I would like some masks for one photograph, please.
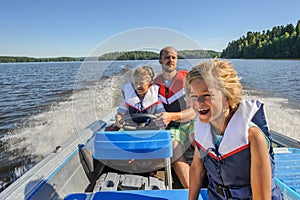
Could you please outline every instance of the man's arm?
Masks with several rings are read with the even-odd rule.
[[[186,108],[188,109],[183,110],[180,112],[169,112],[169,113],[172,117],[172,121],[179,122],[186,122],[192,120],[196,117],[196,115],[195,111],[191,108]]]
[[[186,122],[194,119],[196,115],[195,111],[191,108],[188,108],[179,112],[163,112],[159,114],[158,115],[158,120],[165,125],[168,125],[171,121],[180,122]]]

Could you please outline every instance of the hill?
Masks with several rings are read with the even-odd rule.
[[[159,54],[154,52],[144,51],[126,51],[122,52],[113,52],[102,55],[97,58],[93,58],[89,60],[97,60],[101,61],[108,60],[154,60],[159,59]],[[39,58],[29,57],[21,56],[23,57],[7,56],[0,56],[0,63],[24,62],[62,62],[67,61],[65,62],[76,61],[83,61],[89,58],[81,57],[77,58],[69,57],[45,58]],[[178,51],[178,54],[179,58],[186,59],[209,58],[216,57],[220,57],[220,52],[211,51],[211,50],[205,51],[207,50],[184,50],[182,51]]]
[[[101,56],[99,56],[98,60],[155,60],[159,59],[159,54],[154,52],[144,51],[127,51],[125,52],[114,52],[105,54]],[[192,59],[207,58],[220,57],[220,52],[218,52],[210,50],[181,50],[183,51],[178,51],[178,55],[179,59]]]
[[[21,56],[23,57],[9,56],[0,56],[0,63],[5,63],[22,62],[58,62],[69,61],[67,62],[74,61],[81,61],[85,59],[83,58],[78,58],[66,57],[48,58],[39,58],[29,57]]]
[[[292,23],[285,26],[275,26],[270,30],[259,32],[253,32],[249,31],[246,36],[242,36],[237,40],[230,42],[226,48],[222,51],[221,56],[223,58],[300,58],[300,21],[299,19],[295,28]]]

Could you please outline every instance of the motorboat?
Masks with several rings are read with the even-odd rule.
[[[0,199],[60,199],[73,200],[78,199],[82,200],[101,199],[157,199],[170,199],[168,200],[188,199],[188,190],[181,187],[175,174],[172,170],[170,158],[173,156],[172,147],[172,143],[169,131],[156,129],[150,126],[146,128],[130,129],[131,124],[126,122],[129,128],[122,130],[117,130],[113,131],[106,129],[114,123],[114,115],[117,109],[116,108],[103,115],[101,119],[94,122],[71,138],[65,143],[57,148],[8,187],[4,191],[0,193]],[[272,130],[276,165],[275,172],[275,180],[281,189],[283,196],[287,199],[300,199],[300,142],[287,137]],[[204,188],[200,191],[199,200],[208,198],[206,189]],[[192,154],[186,155],[191,163]],[[147,116],[151,121],[151,116]]]

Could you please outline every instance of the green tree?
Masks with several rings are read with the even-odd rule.
[[[300,58],[300,50],[299,46],[300,36],[300,21],[299,19],[296,28],[292,24],[288,24],[285,26],[278,26],[274,27],[270,30],[259,32],[254,32],[248,31],[246,35],[239,38],[238,40],[229,42],[228,46],[221,52],[221,57],[228,58]]]

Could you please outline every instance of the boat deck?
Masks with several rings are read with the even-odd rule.
[[[90,193],[85,193],[71,194],[66,197],[65,200],[87,200],[87,199],[91,200],[95,200],[120,199],[124,199],[145,200],[181,200],[188,199],[188,190],[186,189],[179,189],[175,190],[143,190],[121,191],[113,191]],[[198,200],[208,200],[207,192],[206,189],[201,189],[201,191]]]
[[[283,194],[285,199],[300,199],[300,149],[294,148],[276,148],[274,149],[275,153],[275,179]]]
[[[276,182],[280,188],[283,195],[284,199],[300,199],[300,149],[296,148],[274,148],[275,154],[275,161],[276,165],[275,170]],[[78,193],[70,194],[65,197],[65,200],[72,200],[77,199],[88,200],[95,200],[108,199],[105,197],[109,197],[113,199],[150,199],[148,200],[154,199],[158,200],[159,199],[165,200],[166,198],[170,200],[187,199],[188,195],[188,190],[182,189],[175,190],[140,190],[118,191],[105,191],[90,193]],[[201,189],[201,192],[199,196],[199,200],[204,200],[208,199],[206,189]]]

